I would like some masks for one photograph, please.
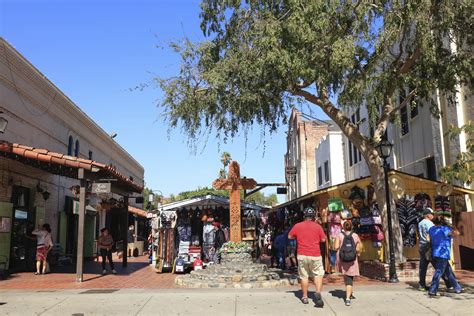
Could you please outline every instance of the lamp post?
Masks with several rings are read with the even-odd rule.
[[[389,246],[390,261],[389,266],[389,283],[395,283],[399,282],[396,271],[395,260],[394,245],[393,234],[392,221],[391,206],[388,177],[389,165],[386,159],[391,156],[393,144],[386,140],[382,140],[376,147],[377,151],[379,155],[383,160],[384,176],[385,186],[386,202],[388,222]]]

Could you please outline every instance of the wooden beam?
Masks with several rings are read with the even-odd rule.
[[[124,198],[123,219],[123,225],[124,229],[123,230],[123,249],[122,266],[123,268],[127,267],[128,246],[128,195],[124,195],[123,198]]]

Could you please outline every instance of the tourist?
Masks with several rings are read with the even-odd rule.
[[[215,230],[214,245],[213,249],[214,253],[214,259],[213,259],[216,264],[220,263],[220,251],[221,247],[225,244],[226,240],[224,231],[221,227],[221,223],[216,221],[213,224]]]
[[[358,258],[357,258],[361,251],[361,242],[359,236],[355,233],[352,232],[353,227],[352,222],[350,220],[343,222],[343,230],[336,238],[334,247],[337,251],[336,264],[339,272],[343,274],[346,291],[345,306],[351,306],[351,299],[354,299],[353,292],[353,283],[354,277],[360,275],[359,271]]]
[[[316,296],[316,307],[322,308],[324,305],[321,295],[322,283],[322,279],[325,273],[321,256],[320,242],[321,243],[326,241],[326,236],[320,224],[319,224],[314,221],[315,211],[312,207],[308,207],[303,210],[304,221],[296,224],[291,230],[288,235],[288,239],[296,239],[297,243],[298,267],[299,276],[301,280],[301,284],[302,296],[301,300],[303,304],[308,304],[308,294],[309,278],[313,278],[316,289],[315,298]]]
[[[419,253],[420,257],[419,268],[419,291],[427,291],[426,282],[426,277],[427,269],[428,265],[431,260],[430,250],[429,236],[429,232],[430,228],[434,225],[432,221],[434,216],[431,208],[427,208],[423,210],[423,220],[418,224],[419,238]]]
[[[297,267],[296,245],[296,240],[294,239],[288,239],[287,237],[287,241],[286,248],[287,252],[286,253],[289,259],[290,263],[290,269],[296,269]],[[286,234],[286,237],[289,233],[290,229],[291,230],[290,228]]]
[[[102,228],[101,231],[101,235],[98,240],[98,243],[100,254],[102,258],[102,273],[104,276],[107,272],[106,267],[106,260],[108,259],[112,273],[115,274],[117,273],[115,269],[114,270],[114,265],[112,257],[112,249],[114,242],[114,241],[107,228]]]
[[[442,216],[434,219],[434,226],[429,229],[429,239],[431,244],[433,265],[435,266],[435,270],[429,290],[429,296],[431,297],[436,296],[438,290],[440,279],[444,274],[449,281],[449,285],[453,287],[454,292],[458,294],[463,290],[457,281],[450,264],[449,261],[451,253],[451,242],[453,237],[459,235],[459,233],[448,226],[446,219]]]
[[[287,269],[286,268],[285,256],[286,248],[287,237],[288,233],[287,231],[283,231],[283,232],[279,233],[275,238],[273,245],[274,252],[277,263],[277,267],[283,270]],[[285,232],[286,232],[286,236],[285,237]]]
[[[51,229],[49,224],[46,223],[41,226],[38,226],[38,229],[33,230],[31,234],[36,235],[37,240],[36,257],[36,270],[35,275],[41,275],[41,267],[42,269],[42,273],[45,274],[47,273],[48,269],[47,255],[52,248],[53,247],[53,243],[51,235]]]

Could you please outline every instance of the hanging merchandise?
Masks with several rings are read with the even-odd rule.
[[[439,195],[435,197],[435,214],[443,216],[450,217],[452,216],[452,214],[449,197]]]
[[[357,186],[354,186],[351,190],[349,197],[350,200],[364,200],[365,198],[365,191],[361,188]]]
[[[444,196],[442,197],[447,197],[451,195],[453,188],[454,187],[450,184],[445,183],[441,183],[437,185],[436,189],[437,195]]]
[[[340,224],[342,220],[341,215],[339,212],[333,212],[328,215],[328,222],[334,224]]]
[[[415,247],[417,238],[417,233],[418,215],[413,198],[407,196],[400,199],[396,202],[396,207],[399,219],[401,231],[402,232],[403,244],[406,247]]]
[[[208,261],[207,262],[212,260],[212,256],[211,249],[214,245],[214,240],[215,234],[214,227],[212,223],[213,222],[207,222],[204,224],[203,231],[203,248],[204,258],[203,256],[204,261]]]
[[[346,209],[345,209],[339,214],[341,214],[341,218],[344,220],[351,219],[352,217],[352,215],[350,211]]]
[[[432,208],[432,205],[431,200],[429,195],[425,193],[419,193],[414,196],[415,207],[417,211],[418,221],[419,222],[424,219],[422,214],[425,208]]]
[[[338,212],[343,210],[344,208],[344,206],[342,200],[339,198],[332,198],[328,200],[328,206],[329,212]]]
[[[362,226],[377,225],[381,225],[381,217],[379,216],[370,216],[368,217],[361,217],[360,220],[360,225]]]

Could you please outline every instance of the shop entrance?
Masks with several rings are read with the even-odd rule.
[[[31,207],[30,198],[30,189],[19,186],[13,186],[12,198],[13,210],[12,232],[11,243],[11,259],[10,269],[15,272],[20,271],[33,271],[35,263],[36,239],[31,233],[35,228],[35,214]]]

